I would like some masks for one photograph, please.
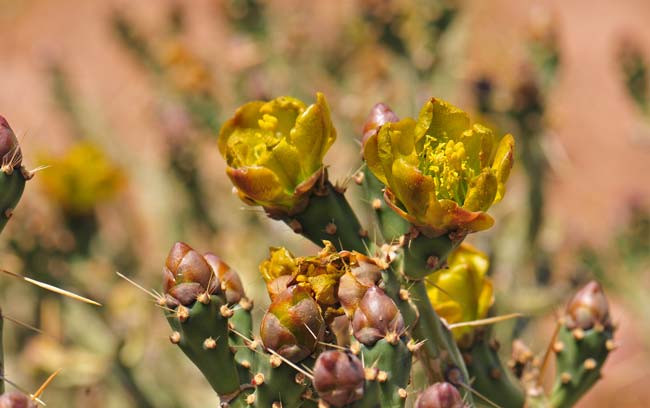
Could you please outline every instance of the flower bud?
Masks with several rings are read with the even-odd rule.
[[[322,338],[324,334],[325,324],[318,305],[311,295],[309,289],[300,285],[294,285],[277,294],[263,318],[260,329],[260,334],[265,347],[274,351],[293,362],[297,362],[312,354],[317,344]]]
[[[377,132],[378,128],[387,123],[392,122],[390,123],[398,122],[399,120],[398,116],[391,110],[389,106],[383,103],[377,103],[372,109],[365,122],[363,128],[362,145],[364,145],[367,139],[375,133]]]
[[[372,346],[379,340],[383,338],[389,333],[397,333],[401,335],[404,329],[404,320],[396,305],[391,298],[384,293],[384,291],[376,286],[372,286],[367,290],[354,314],[352,322],[353,333],[356,339],[365,345]]]
[[[188,245],[182,242],[177,242],[170,251],[166,260],[166,264],[163,268],[163,286],[165,293],[169,295],[174,300],[185,306],[192,304],[200,294],[205,292],[214,293],[218,287],[214,274],[206,259]]]
[[[14,391],[5,393],[0,396],[0,408],[35,408],[37,407],[36,403],[31,400],[27,395]]]
[[[424,390],[419,396],[415,404],[415,408],[463,408],[464,404],[461,396],[457,389],[452,384],[445,382],[435,383]]]
[[[315,363],[313,375],[313,384],[321,399],[335,407],[342,407],[347,405],[362,398],[364,393],[364,370],[361,362],[357,357],[350,353],[338,350],[331,350],[321,353]]]
[[[591,281],[577,292],[569,303],[566,310],[567,314],[567,326],[572,329],[579,328],[586,330],[590,329],[597,324],[604,326],[610,325],[608,300],[606,298],[601,285],[595,281]]]
[[[213,253],[207,252],[203,257],[214,273],[213,280],[217,290],[223,291],[225,295],[228,304],[233,304],[238,303],[245,294],[241,280],[238,273],[227,264],[219,257]]]
[[[12,169],[21,165],[22,156],[18,141],[13,131],[4,117],[0,115],[0,153],[1,165],[3,166],[11,165]]]

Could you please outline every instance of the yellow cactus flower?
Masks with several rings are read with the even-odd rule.
[[[485,211],[494,203],[502,199],[513,162],[514,138],[508,134],[498,143],[491,130],[478,124],[470,125],[470,119],[465,112],[444,101],[432,97],[423,107],[417,120],[407,118],[397,122],[384,124],[379,131],[369,137],[364,146],[364,157],[369,168],[386,186],[385,199],[396,212],[429,236],[438,236],[451,231],[470,233],[490,228],[494,221]]]
[[[95,145],[89,142],[81,142],[72,147],[62,158],[50,158],[46,157],[41,160],[45,165],[51,166],[39,176],[46,193],[67,212],[80,215],[90,213],[98,204],[112,198],[124,187],[126,179],[121,169],[107,157],[105,153]]]
[[[485,276],[490,265],[487,255],[468,244],[464,243],[451,253],[448,259],[449,268],[438,270],[426,280],[428,296],[437,313],[449,323],[455,323],[471,321],[485,318],[494,300],[492,282]],[[458,341],[473,330],[470,327],[453,328],[453,334]]]
[[[316,103],[306,107],[300,100],[290,97],[280,97],[268,102],[258,101],[248,103],[239,108],[233,117],[224,124],[219,134],[218,145],[220,152],[227,162],[227,173],[237,190],[241,199],[248,204],[263,206],[269,214],[293,215],[303,210],[308,201],[309,194],[323,174],[323,157],[336,138],[336,132],[331,122],[329,108],[323,94],[318,93]]]

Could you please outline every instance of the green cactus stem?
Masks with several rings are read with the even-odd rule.
[[[417,342],[424,341],[422,348],[425,357],[422,362],[431,380],[438,381],[448,381],[454,384],[461,382],[468,386],[469,375],[461,354],[450,330],[446,328],[431,305],[423,280],[411,282],[409,288],[410,296],[419,313],[419,318],[412,331],[413,339]],[[464,399],[471,403],[472,397],[467,388],[463,386]],[[451,372],[457,373],[456,369],[460,371],[460,376],[456,375],[452,378],[447,378]]]
[[[522,388],[517,385],[510,376],[509,372],[503,366],[498,354],[499,344],[494,340],[488,340],[489,332],[479,332],[480,329],[475,332],[473,344],[466,349],[462,349],[462,351],[470,378],[472,378],[472,388],[498,406],[506,408],[520,408],[524,406],[525,396]]]
[[[230,349],[228,342],[228,318],[232,312],[221,297],[213,295],[205,298],[206,303],[197,300],[190,308],[181,305],[177,306],[172,314],[167,315],[167,320],[174,331],[170,337],[172,343],[177,344],[186,355],[201,371],[212,387],[220,396],[238,393],[240,389],[239,375],[233,352]]]
[[[384,203],[384,186],[368,168],[364,166],[362,184],[367,202],[370,204],[375,214],[378,227],[384,240],[389,243],[394,241],[407,232],[409,227],[408,222]]]
[[[362,253],[367,253],[370,243],[367,237],[367,231],[363,229],[356,215],[345,198],[343,192],[333,186],[329,181],[325,181],[322,186],[313,193],[305,210],[292,217],[285,216],[281,219],[296,232],[304,236],[318,246],[322,246],[324,240],[331,241],[338,250],[353,250]]]
[[[399,338],[395,333],[388,335],[371,346],[361,344],[360,349],[363,360],[366,367],[375,370],[376,377],[374,379],[378,382],[380,391],[380,402],[379,406],[382,408],[401,408],[405,406],[407,395],[406,390],[409,384],[412,358],[412,354],[404,338]]]
[[[404,250],[404,272],[407,277],[411,279],[421,279],[441,268],[449,255],[465,239],[465,234],[461,232],[452,232],[441,235],[437,237],[428,237],[420,232],[416,229],[412,227],[408,234],[405,235]]]

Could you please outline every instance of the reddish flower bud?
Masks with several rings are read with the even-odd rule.
[[[20,167],[22,159],[22,156],[18,141],[13,131],[4,117],[0,115],[0,160],[2,166],[11,165],[11,168]]]
[[[383,338],[389,333],[397,333],[401,335],[404,330],[404,321],[402,316],[393,300],[383,292],[384,291],[376,286],[372,286],[366,292],[356,310],[352,322],[352,327],[355,338],[363,344],[371,346],[379,340]]]
[[[576,293],[569,303],[566,310],[567,314],[567,326],[572,329],[578,327],[584,330],[591,329],[594,325],[599,324],[603,326],[608,326],[611,324],[609,316],[609,306],[602,287],[597,281],[591,281]]]
[[[312,354],[317,344],[322,338],[324,334],[325,324],[318,305],[311,295],[309,289],[299,285],[294,285],[276,295],[262,321],[260,329],[260,334],[265,347],[274,351],[293,362],[297,362]]]
[[[177,242],[170,251],[163,269],[163,286],[165,293],[178,302],[186,306],[192,304],[200,294],[205,292],[214,293],[218,288],[215,276],[210,266],[202,256],[188,245],[181,242]]]
[[[398,116],[391,110],[389,106],[383,103],[378,103],[373,107],[366,120],[363,128],[362,145],[365,145],[366,140],[376,132],[383,124],[391,122],[398,122],[399,120]]]
[[[320,397],[329,404],[335,407],[342,407],[362,398],[364,391],[364,370],[361,362],[357,357],[350,353],[338,350],[331,350],[321,353],[315,363],[313,375],[313,384]]]
[[[29,397],[21,393],[13,391],[5,393],[0,396],[0,408],[35,408],[37,407],[36,403],[32,401]]]
[[[465,407],[461,396],[457,389],[452,384],[445,382],[435,383],[424,390],[417,399],[415,404],[415,408],[461,408]]]

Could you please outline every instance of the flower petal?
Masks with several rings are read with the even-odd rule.
[[[301,162],[305,174],[309,175],[315,172],[321,165],[322,159],[329,148],[334,142],[336,138],[336,132],[332,124],[328,105],[324,96],[322,93],[317,93],[317,103],[311,105],[303,112],[298,117],[293,128],[290,132],[290,141],[297,149],[302,158]]]
[[[485,211],[493,204],[497,191],[498,186],[497,179],[490,169],[485,169],[481,174],[472,181],[468,189],[465,200],[462,207],[469,211]]]
[[[503,137],[498,146],[492,166],[492,168],[495,172],[496,177],[498,184],[497,193],[494,201],[497,202],[503,198],[506,190],[505,184],[509,176],[514,160],[514,150],[515,144],[513,136],[508,134]]]
[[[469,128],[470,122],[468,115],[460,109],[442,100],[435,98],[431,98],[422,108],[419,115],[415,132],[416,136],[416,143],[422,141],[425,135],[429,135],[436,138],[437,143],[444,143],[450,139],[457,139],[463,132]]]
[[[399,158],[392,163],[392,170],[393,180],[391,187],[397,198],[404,206],[409,213],[417,218],[424,216],[427,212],[429,205],[436,205],[435,194],[435,183],[431,178],[424,175],[417,167],[412,165],[402,158]]]
[[[277,206],[290,208],[293,201],[292,197],[285,192],[276,174],[264,167],[245,167],[237,169],[228,166],[227,174],[240,193],[248,202],[252,202],[258,205],[273,207]]]

